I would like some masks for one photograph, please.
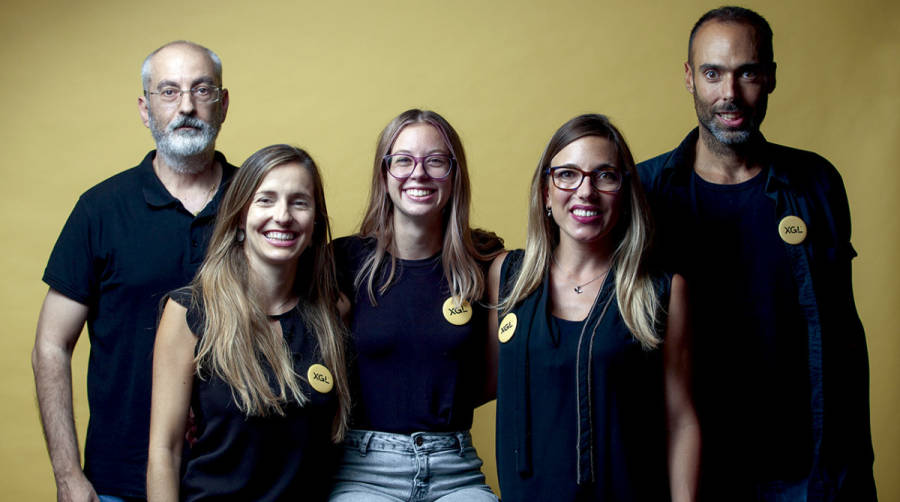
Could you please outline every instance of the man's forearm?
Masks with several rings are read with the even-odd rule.
[[[57,347],[48,347],[36,344],[32,354],[32,363],[34,372],[39,409],[49,455],[57,482],[69,476],[82,474],[78,444],[75,430],[72,395],[71,352]]]

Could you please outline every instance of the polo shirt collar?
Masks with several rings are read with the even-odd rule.
[[[147,154],[138,167],[143,177],[142,181],[144,198],[147,204],[152,207],[162,208],[180,204],[180,201],[170,194],[156,174],[153,165],[153,161],[156,155],[156,149]],[[216,193],[210,202],[197,216],[201,216],[217,207],[225,188],[233,175],[234,169],[227,162],[223,154],[216,150],[214,160],[219,162],[222,170],[220,183]]]
[[[139,170],[143,179],[143,192],[146,203],[151,206],[160,208],[176,204],[179,201],[171,195],[162,183],[156,174],[153,165],[153,161],[156,155],[156,149],[146,155],[139,166]]]

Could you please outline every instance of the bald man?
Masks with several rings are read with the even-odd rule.
[[[766,114],[768,98],[776,86],[771,27],[760,14],[740,7],[722,7],[705,13],[691,31],[685,74],[686,87],[693,97],[698,125],[676,149],[640,164],[639,171],[658,222],[660,254],[672,269],[683,274],[691,287],[694,312],[694,396],[703,439],[700,500],[807,502],[847,500],[869,502],[876,500],[872,469],[873,455],[869,423],[868,368],[865,336],[853,299],[851,273],[850,215],[844,186],[837,170],[820,155],[767,142],[759,128]]]
[[[208,49],[188,41],[171,42],[151,53],[142,64],[143,95],[138,98],[138,110],[143,124],[149,128],[157,146],[139,164],[96,185],[79,198],[52,251],[43,279],[49,286],[38,321],[32,358],[39,408],[60,501],[144,500],[150,404],[151,361],[159,302],[166,293],[189,283],[202,260],[222,194],[235,169],[215,147],[215,141],[228,109],[229,95],[223,87],[220,57]],[[86,322],[91,346],[87,383],[90,412],[82,470],[73,416],[71,356]]]

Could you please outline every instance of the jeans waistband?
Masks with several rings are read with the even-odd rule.
[[[410,435],[353,429],[348,431],[343,442],[345,448],[358,450],[361,455],[365,455],[367,451],[389,451],[411,453],[434,453],[444,451],[457,451],[461,456],[465,448],[473,446],[469,431],[449,432],[417,432]]]

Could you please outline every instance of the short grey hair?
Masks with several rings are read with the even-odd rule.
[[[205,52],[213,64],[215,76],[221,86],[222,78],[222,65],[221,60],[216,53],[204,46],[187,40],[176,40],[168,43],[158,48],[152,52],[144,59],[141,69],[142,86],[144,91],[148,91],[151,78],[151,61],[154,56],[161,51],[169,47],[180,45],[188,46]]]

